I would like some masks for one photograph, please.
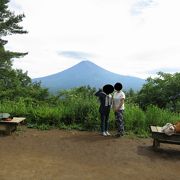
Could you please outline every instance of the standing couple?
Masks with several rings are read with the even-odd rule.
[[[95,95],[99,97],[100,102],[99,113],[100,111],[101,121],[101,132],[103,136],[108,136],[111,134],[108,132],[109,124],[109,116],[111,107],[113,109],[116,121],[117,128],[117,132],[116,137],[118,137],[123,136],[124,132],[124,123],[123,119],[124,105],[125,95],[123,91],[122,92],[122,87],[123,87],[121,83],[117,82],[114,86],[114,88],[112,85],[108,84],[102,87],[104,88],[95,93]],[[114,93],[113,94],[113,95],[110,94]],[[115,89],[115,93],[114,91]]]

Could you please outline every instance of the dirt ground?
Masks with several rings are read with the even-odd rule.
[[[33,129],[27,129],[26,127],[22,127],[21,131],[16,132],[9,136],[0,135],[0,179],[3,180],[70,180],[139,180],[177,180],[180,176],[180,146],[174,145],[162,144],[160,149],[156,152],[152,149],[152,138],[142,139],[125,136],[120,138],[110,137],[103,137],[97,132],[89,132],[71,131],[57,130],[41,131]]]

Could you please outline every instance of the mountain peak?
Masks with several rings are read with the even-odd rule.
[[[72,67],[73,69],[76,68],[74,69],[78,68],[79,69],[80,67],[81,71],[83,68],[86,73],[87,70],[91,70],[94,71],[94,69],[99,68],[101,69],[101,67],[100,67],[94,63],[88,60],[84,60]]]
[[[85,65],[95,65],[95,66],[97,65],[92,62],[88,60],[84,60],[77,64],[78,65],[82,65],[80,64]]]
[[[79,63],[92,63],[92,62],[88,60],[84,60]]]
[[[117,82],[121,82],[126,90],[131,88],[135,90],[140,89],[140,88],[144,82],[144,80],[143,79],[127,76],[116,74],[104,69],[103,68],[88,60],[83,60],[77,64],[61,72],[48,76],[34,79],[34,81],[40,81],[42,86],[48,88],[52,91],[56,91],[60,89],[67,89],[81,86],[85,86],[90,85],[91,87],[95,87],[98,88],[103,87],[104,84],[114,84]]]

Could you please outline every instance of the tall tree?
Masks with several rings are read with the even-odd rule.
[[[158,77],[154,78],[148,78],[146,83],[138,94],[137,102],[144,108],[151,104],[156,105],[161,108],[165,108],[169,104],[172,99],[171,97],[173,97],[180,93],[180,73],[174,73],[174,74],[159,72],[158,75]],[[178,97],[175,101],[179,101]]]
[[[16,15],[15,14],[15,13],[10,11],[8,8],[8,6],[9,0],[0,0],[0,62],[5,64],[11,66],[11,61],[9,61],[13,58],[17,58],[25,55],[28,53],[23,53],[7,51],[4,49],[4,45],[8,43],[8,41],[3,39],[2,38],[8,35],[17,34],[22,34],[27,33],[27,31],[22,29],[24,28],[18,24],[23,20],[23,19],[25,16],[24,14]]]
[[[8,43],[8,41],[3,39],[4,36],[15,34],[20,34],[27,33],[27,31],[23,30],[23,27],[19,25],[19,24],[25,16],[23,15],[25,14],[17,15],[16,15],[8,9],[8,6],[9,0],[0,0],[0,80],[1,90],[4,88],[8,88],[9,83],[10,84],[12,85],[13,84],[12,82],[16,74],[14,70],[12,68],[12,59],[21,57],[27,54],[28,53],[13,52],[6,50],[5,51],[4,45]]]
[[[40,83],[32,83],[31,79],[32,78],[28,77],[27,72],[23,73],[22,70],[16,70],[12,68],[12,59],[15,58],[19,58],[27,54],[28,53],[14,52],[6,50],[4,46],[9,42],[3,38],[8,35],[18,34],[22,34],[27,33],[27,31],[22,29],[24,28],[18,24],[23,20],[25,16],[24,14],[16,15],[8,9],[8,6],[9,0],[0,0],[0,100],[4,99],[8,99],[12,100],[16,99],[20,97],[31,97],[37,100],[41,100],[45,99],[48,95],[48,93],[47,89],[42,89],[40,85]]]

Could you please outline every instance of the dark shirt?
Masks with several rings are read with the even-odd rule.
[[[110,111],[111,105],[107,104],[109,105],[106,105],[106,96],[109,96],[106,94],[101,90],[97,91],[95,94],[98,98],[99,96],[100,103],[99,112],[105,114],[109,113]]]

